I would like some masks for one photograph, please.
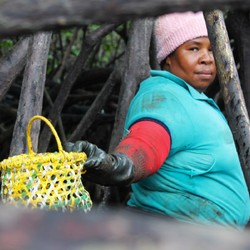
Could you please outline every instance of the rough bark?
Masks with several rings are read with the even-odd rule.
[[[26,62],[26,56],[27,56],[30,39],[30,37],[24,37],[19,40],[15,45],[5,56],[0,59],[0,101],[1,101],[9,89],[12,83],[20,73],[22,69],[23,69]]]
[[[25,69],[20,99],[18,109],[17,116],[12,139],[10,152],[10,156],[25,153],[27,148],[26,141],[26,130],[28,122],[32,116],[41,114],[42,110],[43,97],[46,74],[47,59],[48,55],[49,48],[51,36],[51,32],[39,32],[32,37],[30,52],[29,56],[27,58],[27,63]],[[39,129],[38,122],[33,127],[31,134],[32,137],[33,147],[36,152],[37,149],[38,135]]]
[[[249,152],[250,142],[250,130],[248,113],[246,107],[243,94],[241,89],[240,82],[229,40],[228,35],[224,21],[223,12],[216,10],[211,12],[205,13],[206,23],[207,21],[208,30],[216,63],[219,81],[225,106],[227,117],[236,142],[238,144],[240,157],[244,174],[249,188],[250,186],[250,156]]]
[[[201,9],[205,10],[220,9],[224,10],[233,9],[250,9],[250,2],[247,0],[192,0],[188,1],[184,0],[175,1],[171,0],[156,0],[152,1],[138,0],[94,0],[90,1],[74,0],[60,1],[62,0],[45,0],[41,1],[37,0],[12,0],[10,1],[0,1],[0,36],[5,36],[21,34],[33,32],[40,30],[49,30],[57,28],[62,28],[86,24],[93,22],[109,23],[119,21],[119,22],[136,18],[150,17],[160,15],[169,12],[191,10],[197,10]]]
[[[70,71],[70,72],[62,84],[53,106],[53,107],[49,113],[48,117],[52,122],[55,127],[61,114],[61,112],[68,97],[72,87],[76,80],[79,76],[84,68],[84,64],[88,58],[89,55],[96,44],[106,35],[114,29],[117,26],[113,24],[107,24],[94,31],[90,33],[83,39],[82,46],[80,53]],[[43,152],[47,150],[51,137],[49,133],[49,128],[45,126],[41,134],[39,147],[39,151]]]

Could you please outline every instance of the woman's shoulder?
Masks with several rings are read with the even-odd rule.
[[[177,82],[182,79],[178,79],[172,74],[166,71],[152,70],[151,73],[150,77],[141,82],[136,96],[139,98],[143,96],[150,96],[161,95],[172,96],[178,99],[186,98],[189,94],[188,90],[186,87],[186,85],[182,85]]]
[[[150,75],[150,76],[145,79],[141,82],[139,86],[139,90],[147,91],[156,89],[163,88],[167,87],[167,86],[171,81],[170,79],[162,74],[161,75],[161,71],[157,71],[155,70],[153,74],[152,75],[152,71]],[[156,73],[158,72],[158,74]]]

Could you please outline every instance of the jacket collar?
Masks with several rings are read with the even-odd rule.
[[[172,81],[189,91],[190,95],[195,99],[198,100],[203,100],[207,102],[211,105],[218,109],[220,108],[217,105],[214,101],[214,100],[208,97],[202,92],[197,91],[197,90],[187,83],[182,79],[171,73],[167,71],[161,70],[150,70],[151,76],[161,76],[167,78]]]

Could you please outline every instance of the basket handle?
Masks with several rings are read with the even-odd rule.
[[[30,120],[27,127],[26,137],[27,137],[28,152],[31,154],[34,154],[33,148],[31,140],[31,135],[30,137],[31,132],[31,128],[33,121],[39,119],[45,122],[49,127],[56,140],[59,152],[62,152],[63,150],[61,142],[59,137],[55,129],[51,123],[48,119],[42,116],[36,115],[38,116],[33,116]]]

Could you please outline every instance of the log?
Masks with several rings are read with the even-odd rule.
[[[223,12],[215,10],[204,14],[207,24],[209,37],[212,45],[212,48],[215,59],[219,81],[225,106],[226,113],[229,124],[233,133],[234,138],[239,148],[239,154],[242,167],[249,190],[250,188],[250,123],[243,94],[241,89],[239,77],[230,45],[229,39],[224,20]]]
[[[119,22],[138,18],[157,16],[168,12],[192,10],[206,10],[219,9],[223,10],[238,9],[250,9],[250,1],[246,0],[192,0],[188,1],[184,0],[175,1],[169,0],[156,0],[152,1],[146,0],[94,0],[90,1],[74,0],[60,1],[62,0],[10,0],[8,1],[0,1],[0,37],[3,37],[27,33],[32,33],[43,30],[50,30],[75,26],[81,26],[86,24],[99,22],[104,23],[111,23],[119,21]]]
[[[43,97],[45,83],[47,63],[47,60],[52,32],[38,32],[32,37],[31,46],[31,50],[27,58],[27,63],[25,69],[21,93],[18,107],[17,116],[12,139],[11,143],[10,156],[21,154],[27,152],[26,135],[26,130],[28,122],[32,116],[36,115],[40,115],[42,111]],[[38,138],[40,126],[36,123],[33,127],[31,134],[34,135],[32,139],[33,143],[33,149],[37,151]]]
[[[26,62],[26,57],[28,53],[28,52],[30,37],[25,37],[20,39],[10,51],[0,59],[0,102],[5,96],[5,95],[8,91],[12,83],[20,73],[21,71],[24,67]]]
[[[117,146],[123,135],[125,119],[131,101],[135,94],[138,87],[139,83],[149,77],[150,73],[150,68],[149,51],[152,31],[153,25],[153,20],[150,18],[146,18],[144,19],[137,20],[132,23],[127,46],[125,57],[125,69],[123,74],[121,87],[119,95],[118,106],[116,113],[114,128],[113,128],[110,145],[109,147],[109,151],[112,152],[116,146]]]

